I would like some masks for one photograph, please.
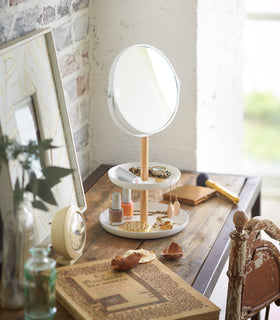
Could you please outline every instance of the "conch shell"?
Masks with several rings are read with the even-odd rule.
[[[168,259],[171,260],[177,259],[183,255],[182,247],[176,243],[174,242],[173,241],[170,245],[163,250],[162,255],[163,256]]]
[[[141,258],[141,254],[139,253],[133,253],[125,257],[120,255],[115,256],[112,260],[111,263],[111,269],[118,271],[125,271],[129,270],[138,264],[138,263]]]

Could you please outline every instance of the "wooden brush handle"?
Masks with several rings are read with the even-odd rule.
[[[237,204],[239,201],[239,197],[235,195],[231,192],[225,188],[216,183],[209,179],[205,182],[205,185],[213,189],[214,189],[235,204]]]

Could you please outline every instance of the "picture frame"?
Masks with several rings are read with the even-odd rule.
[[[74,169],[73,174],[66,177],[56,186],[52,190],[58,205],[54,206],[46,204],[49,212],[34,210],[36,241],[38,245],[50,241],[51,225],[53,217],[58,210],[69,205],[77,205],[81,212],[85,211],[87,206],[71,129],[65,99],[56,51],[52,31],[49,27],[41,30],[35,31],[19,39],[12,40],[0,47],[0,135],[6,135],[23,143],[28,139],[27,131],[31,140],[38,139],[53,139],[52,144],[59,147],[48,150],[46,157],[46,164]],[[10,163],[6,170],[1,170],[0,199],[1,216],[4,217],[12,211],[12,190],[20,168],[14,163]]]

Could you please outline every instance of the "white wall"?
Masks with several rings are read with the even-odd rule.
[[[96,168],[101,163],[119,164],[125,162],[140,161],[140,139],[123,133],[112,121],[108,109],[106,95],[110,67],[116,55],[126,47],[140,43],[150,44],[163,52],[173,65],[181,84],[181,94],[178,112],[170,126],[162,132],[150,137],[150,161],[158,161],[171,164],[181,169],[208,171],[238,171],[241,154],[242,111],[241,80],[242,5],[236,0],[225,1],[221,0],[152,0],[128,0],[94,0],[90,2],[92,42],[91,47],[91,72],[92,104],[90,136],[92,165]]]
[[[241,164],[242,129],[242,112],[243,107],[242,84],[242,50],[243,14],[244,10],[242,1],[234,0],[227,1],[221,0],[214,0],[210,1],[198,0],[198,18],[197,71],[197,103],[197,168],[201,171],[230,172],[240,172]]]
[[[132,0],[128,1],[112,0],[92,0],[91,5],[91,18],[93,31],[92,62],[92,73],[91,80],[93,89],[92,96],[92,123],[91,136],[93,158],[96,166],[101,163],[111,163],[116,164],[140,160],[140,138],[127,135],[114,125],[108,110],[106,92],[110,67],[116,55],[123,49],[131,45],[142,43],[150,44],[163,52],[171,62],[181,82],[181,99],[177,114],[171,125],[162,132],[150,137],[150,161],[159,161],[171,164],[183,169],[195,169],[196,161],[195,149],[196,103],[196,75],[195,71],[196,61],[196,0],[152,0]]]

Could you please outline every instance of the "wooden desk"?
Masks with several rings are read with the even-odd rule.
[[[161,261],[190,284],[197,290],[206,296],[210,296],[226,260],[228,255],[229,243],[229,234],[233,229],[232,216],[236,210],[252,211],[252,215],[260,215],[260,178],[231,175],[209,174],[212,180],[219,183],[240,196],[240,203],[234,207],[227,199],[217,196],[195,207],[182,205],[183,209],[187,211],[190,217],[189,223],[184,230],[174,236],[152,240],[143,240],[127,239],[111,235],[102,228],[99,222],[98,215],[111,205],[111,196],[113,192],[121,192],[121,188],[112,184],[106,173],[110,166],[102,164],[84,183],[88,208],[85,214],[87,229],[87,241],[83,255],[76,263],[113,257],[117,254],[121,254],[130,249],[142,248],[155,251]],[[159,255],[163,249],[173,241],[178,242],[183,248],[184,254],[182,258],[172,261],[166,260]],[[23,311],[13,312],[0,310],[0,318],[4,320],[23,319]],[[197,173],[191,172],[183,172],[178,186],[182,184],[195,184]],[[157,201],[164,202],[162,194],[169,190],[149,191],[149,201]],[[73,319],[58,302],[57,320]],[[133,201],[139,201],[140,192],[133,190],[132,195]]]

